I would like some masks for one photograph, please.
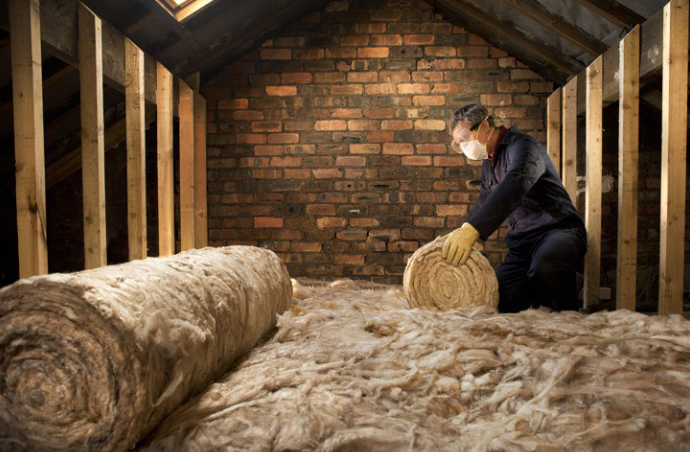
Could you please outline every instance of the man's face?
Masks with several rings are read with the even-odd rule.
[[[461,143],[471,141],[477,138],[477,134],[476,130],[471,132],[470,128],[473,126],[470,122],[460,121],[456,125],[451,134],[452,139],[451,146],[452,149],[459,153],[463,153],[460,146]]]

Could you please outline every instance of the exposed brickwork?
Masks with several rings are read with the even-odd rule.
[[[340,276],[365,277],[379,281],[400,282],[407,258],[423,244],[460,226],[478,194],[480,164],[469,161],[449,149],[448,118],[455,109],[470,102],[483,102],[504,125],[515,124],[544,142],[544,100],[554,87],[509,55],[440,16],[427,4],[418,0],[373,2],[362,0],[337,0],[311,15],[232,64],[202,89],[208,101],[209,235],[211,245],[248,244],[272,248],[283,258],[293,276],[335,277]],[[503,228],[484,247],[493,265],[499,265],[505,251]]]

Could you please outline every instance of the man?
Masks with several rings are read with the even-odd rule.
[[[543,146],[532,137],[521,132],[516,128],[496,127],[486,108],[473,103],[459,109],[451,117],[452,148],[473,160],[483,160],[480,198],[472,207],[464,224],[449,235],[442,249],[442,257],[451,265],[463,265],[468,260],[471,248],[478,238],[485,240],[507,219],[508,229],[508,255],[497,272],[499,287],[499,312],[516,312],[532,307],[546,306],[556,310],[577,310],[580,306],[577,295],[576,272],[581,270],[586,249],[586,234],[584,226]]]

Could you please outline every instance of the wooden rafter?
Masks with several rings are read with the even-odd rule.
[[[645,18],[628,8],[614,0],[573,0],[585,7],[593,11],[610,22],[622,28],[624,28],[630,25],[636,25],[645,21]]]
[[[475,33],[480,33],[486,39],[519,58],[546,77],[559,83],[564,82],[562,74],[573,75],[582,70],[583,66],[578,62],[565,56],[560,52],[547,44],[537,41],[521,32],[510,22],[489,16],[465,0],[431,0],[430,3],[438,8],[447,15]]]
[[[609,48],[606,44],[575,25],[570,23],[562,17],[552,12],[535,0],[499,0],[530,18],[535,22],[561,38],[568,41],[591,54],[597,56],[605,52]]]

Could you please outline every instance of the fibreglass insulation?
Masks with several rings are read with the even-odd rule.
[[[311,282],[298,288],[292,309],[279,317],[277,334],[267,343],[255,349],[238,367],[167,418],[148,440],[144,451],[461,451],[690,451],[690,323],[679,316],[657,317],[624,311],[602,312],[587,316],[574,312],[555,313],[542,309],[513,314],[497,314],[494,309],[483,307],[436,312],[409,308],[399,287],[340,281],[331,284]]]
[[[163,258],[154,258],[70,274],[55,274],[28,278],[0,291],[0,451],[123,451],[131,448],[177,406],[224,373],[237,358],[247,353],[275,325],[276,315],[288,307],[293,294],[290,279],[283,264],[275,254],[262,248],[237,246],[194,250]]]
[[[494,271],[489,262],[480,252],[473,248],[469,258],[465,264],[457,266],[449,265],[441,256],[442,247],[445,241],[445,237],[440,237],[418,249],[409,259],[404,274],[403,284],[406,296],[410,307],[434,310],[443,310],[471,306],[487,306],[496,307],[498,303],[498,282]]]

